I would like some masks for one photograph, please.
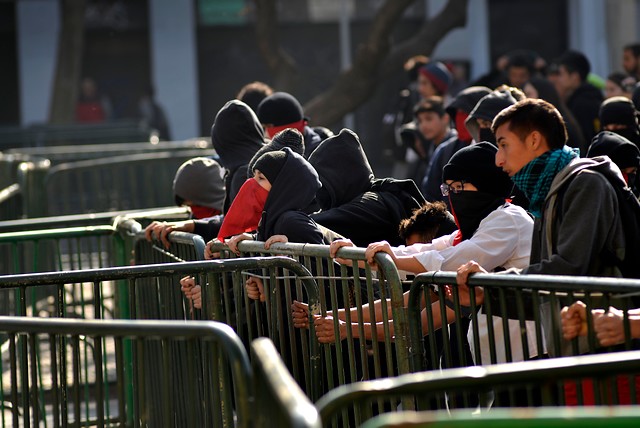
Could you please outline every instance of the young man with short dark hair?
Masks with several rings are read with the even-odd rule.
[[[636,79],[640,79],[640,43],[627,44],[629,45],[624,46],[623,51],[623,60],[622,64],[625,71],[630,75],[636,77]]]
[[[537,274],[610,276],[620,277],[621,273],[607,254],[618,254],[625,249],[624,235],[615,192],[606,175],[613,175],[623,182],[620,170],[607,158],[579,159],[576,150],[566,146],[567,136],[564,121],[554,105],[539,99],[525,99],[504,110],[494,119],[492,127],[497,139],[498,149],[496,156],[496,164],[503,169],[530,199],[529,211],[535,218],[530,264],[520,273]],[[470,263],[461,272],[459,283],[465,284],[468,273],[482,271],[478,264]]]
[[[585,55],[580,52],[574,51],[568,51],[559,58],[558,63],[558,72],[557,83],[560,87],[560,92],[564,94],[566,104],[576,119],[580,127],[586,141],[590,141],[600,128],[598,117],[599,108],[603,100],[603,96],[602,92],[587,81],[591,68],[589,61]]]

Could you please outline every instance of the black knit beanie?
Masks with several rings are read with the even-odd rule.
[[[509,197],[514,184],[506,173],[495,164],[495,157],[497,150],[495,146],[487,142],[483,142],[478,144],[473,144],[463,148],[456,152],[445,166],[443,170],[443,182],[449,180],[470,182],[481,192],[492,194],[501,197]]]
[[[606,155],[621,169],[640,166],[640,151],[637,146],[626,138],[613,132],[607,131],[602,131],[593,138],[586,156],[590,158],[598,156]]]
[[[478,101],[491,92],[490,88],[482,86],[471,86],[461,91],[445,109],[452,119],[454,119],[458,110],[460,110],[466,113],[470,113],[474,108]]]
[[[283,151],[272,151],[264,154],[254,163],[254,170],[259,170],[266,178],[269,182],[273,185],[285,162],[288,155]]]
[[[626,97],[617,96],[605,100],[601,105],[599,112],[599,116],[602,127],[611,124],[626,125],[626,126],[634,129],[638,127],[636,116],[637,115],[634,104]]]
[[[297,99],[290,94],[285,92],[275,92],[260,102],[257,109],[257,115],[260,123],[273,126],[280,126],[298,122],[304,118],[303,109]]]
[[[252,158],[248,165],[248,172],[250,177],[253,176],[253,171],[255,167],[255,162],[265,153],[273,151],[278,151],[285,147],[289,147],[294,152],[303,155],[305,150],[304,139],[303,135],[296,129],[292,128],[286,128],[286,129],[277,133],[269,143],[260,148]]]

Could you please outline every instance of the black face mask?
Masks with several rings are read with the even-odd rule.
[[[459,193],[449,193],[449,199],[453,214],[460,229],[462,236],[462,241],[471,238],[477,229],[481,221],[494,210],[505,203],[505,199],[487,193],[475,191],[464,191]]]
[[[482,142],[484,141],[489,142],[494,145],[496,145],[496,141],[495,136],[491,130],[492,129],[486,128],[480,128],[479,131],[479,135],[480,141],[478,142]]]
[[[631,142],[637,145],[640,145],[640,135],[637,130],[627,127],[629,128],[620,129],[612,131],[613,132],[627,139]]]

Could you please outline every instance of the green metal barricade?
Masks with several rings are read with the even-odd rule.
[[[515,387],[539,388],[541,392],[541,404],[545,406],[557,406],[556,393],[564,380],[595,378],[599,381],[602,391],[610,391],[615,388],[614,378],[640,372],[640,350],[606,354],[492,365],[481,367],[471,367],[414,373],[393,378],[362,382],[341,386],[329,392],[316,403],[324,426],[329,426],[343,412],[350,409],[360,409],[356,414],[364,417],[355,421],[359,425],[376,411],[375,403],[381,398],[395,399],[398,403],[403,396],[423,403],[447,393],[463,392],[474,392],[480,395],[487,395],[491,391],[498,392]],[[494,410],[472,408],[465,411],[468,416],[488,411],[489,416]],[[515,420],[510,426],[520,426]]]
[[[41,319],[20,317],[0,317],[0,332],[9,336],[2,352],[9,360],[9,366],[2,371],[2,426],[45,426],[152,426],[163,427],[186,426],[252,426],[251,373],[248,357],[237,335],[225,324],[210,322],[130,321],[90,321],[50,319],[45,322]],[[175,348],[185,349],[191,359],[183,385],[173,385],[171,372],[180,361],[176,361]],[[153,357],[159,364],[155,367],[134,363],[134,377],[127,377],[131,363],[126,350],[133,347],[136,360],[143,360],[148,352],[155,350]],[[38,364],[35,357],[42,353],[44,364]]]
[[[326,316],[329,309],[350,308],[344,315],[347,324],[353,324],[353,328],[342,329],[337,316],[333,317],[334,336],[342,338],[335,343],[322,345],[323,391],[328,391],[338,386],[364,379],[377,379],[409,372],[408,328],[399,275],[390,257],[382,253],[377,256],[379,270],[374,273],[368,265],[356,270],[336,263],[329,257],[329,247],[324,245],[298,244],[292,243],[272,245],[270,250],[265,250],[263,242],[241,241],[238,247],[242,256],[259,256],[267,254],[282,254],[294,257],[307,267],[318,284],[320,308],[312,314]],[[279,349],[283,359],[299,382],[295,369],[295,354],[287,352],[286,343],[299,332],[291,326],[291,304],[293,300],[306,301],[305,296],[297,293],[288,285],[286,276],[276,277],[252,273],[263,283],[265,302],[255,305],[256,313],[255,317],[263,320],[263,330],[247,331],[248,337],[252,339],[267,333]],[[340,256],[357,262],[364,260],[364,249],[346,248],[340,251]],[[235,257],[223,246],[219,246],[220,257]],[[345,413],[342,422],[349,425],[353,415]],[[379,298],[382,304],[379,311],[374,310],[373,302]],[[232,281],[233,287],[242,286],[242,282]],[[278,325],[288,325],[288,330],[279,329]],[[378,405],[382,408],[390,404],[381,401]],[[406,401],[406,409],[414,404]],[[393,329],[389,321],[393,317]],[[277,293],[284,289],[284,295]],[[369,337],[367,331],[373,332]]]
[[[253,382],[255,398],[254,403],[255,427],[264,427],[317,428],[321,427],[318,413],[316,409],[293,379],[281,360],[278,352],[271,341],[266,338],[257,338],[251,344],[253,375]]]
[[[31,157],[48,159],[53,165],[65,162],[102,158],[106,157],[169,151],[176,152],[195,149],[208,149],[212,147],[209,137],[176,141],[162,141],[154,143],[148,142],[129,142],[125,144],[120,143],[106,144],[82,144],[13,148],[2,151],[5,156],[21,156],[27,158]]]
[[[454,411],[450,413],[440,412],[403,412],[382,415],[371,419],[363,424],[361,428],[403,428],[418,427],[441,428],[467,428],[471,425],[475,428],[510,428],[516,426],[520,428],[599,428],[604,426],[614,428],[629,428],[636,427],[640,418],[640,409],[625,407],[607,407],[603,408],[574,408],[496,409],[492,412],[479,415],[471,415],[467,412]]]
[[[640,292],[640,281],[627,279],[534,275],[477,274],[470,278],[469,284],[483,289],[470,288],[471,297],[463,296],[463,301],[457,287],[450,287],[451,293],[447,296],[444,291],[446,284],[456,284],[456,274],[451,272],[436,272],[418,275],[413,282],[409,296],[409,315],[412,347],[415,351],[412,362],[414,371],[427,370],[430,361],[437,361],[442,357],[443,364],[482,365],[551,357],[569,356],[637,349],[638,342],[631,339],[627,311],[638,306],[635,296]],[[588,335],[570,340],[563,339],[560,315],[561,308],[578,300],[585,302],[587,314],[596,308],[607,308],[611,305],[625,312],[624,325],[626,337],[624,343],[614,347],[600,347],[593,329],[592,316],[587,316]],[[580,403],[601,402],[604,398],[593,395],[593,386],[578,384],[567,391],[558,393],[559,402],[575,402]],[[442,314],[449,313],[449,322],[469,316],[473,321],[468,331],[459,331],[452,341],[447,335],[447,328],[437,329],[438,325],[447,325],[447,318]],[[452,350],[450,344],[463,341],[468,335],[471,346],[472,361],[463,360],[465,356]],[[516,402],[522,405],[535,405],[535,397],[528,396],[522,389]],[[504,396],[495,401],[497,405],[513,406],[513,397]],[[631,402],[638,403],[636,388],[630,388],[629,394]],[[483,304],[476,304],[476,293],[482,292]],[[436,341],[441,335],[443,345],[439,348]],[[439,406],[444,407],[445,403],[441,401]],[[617,401],[623,397],[613,397]]]
[[[374,272],[367,266],[358,271],[337,264],[329,258],[329,246],[290,243],[273,245],[271,250],[265,250],[262,242],[243,241],[239,244],[240,256],[253,257],[275,254],[292,256],[308,269],[313,279],[318,283],[320,306],[310,311],[315,315],[325,315],[329,308],[353,307],[353,311],[346,314],[347,320],[358,327],[347,329],[339,343],[322,345],[323,391],[327,391],[339,385],[364,379],[380,378],[409,372],[408,326],[399,275],[390,258],[384,254],[377,255],[381,270]],[[246,343],[264,335],[271,338],[294,377],[304,387],[308,383],[300,377],[301,366],[300,349],[289,346],[292,340],[303,348],[313,344],[302,341],[308,336],[292,326],[291,304],[293,300],[308,302],[303,290],[293,284],[287,272],[272,272],[246,271],[223,276],[216,301],[222,302],[221,307],[207,315],[212,319],[223,321],[234,327]],[[139,234],[136,251],[137,263],[160,262],[158,254],[166,250],[158,243],[149,243]],[[245,292],[245,282],[250,278],[260,280],[264,289],[265,302],[260,303],[249,300]],[[341,250],[340,256],[358,261],[364,261],[364,249],[346,248]],[[221,259],[238,257],[221,244],[218,248]],[[381,298],[382,310],[377,313],[372,307],[363,306]],[[365,334],[367,318],[374,333],[369,339]],[[182,235],[171,233],[168,238],[174,246],[174,238]],[[334,329],[339,332],[338,318],[334,317]],[[389,321],[393,317],[393,331]]]
[[[148,208],[168,206],[173,204],[172,182],[176,171],[183,162],[194,157],[215,155],[214,149],[194,149],[175,152],[161,152],[125,155],[63,163],[42,169],[31,162],[21,163],[19,177],[22,194],[26,197],[23,215],[34,217]]]
[[[61,317],[69,316],[67,302],[61,296],[77,293],[78,288],[89,288],[94,291],[87,307],[91,309],[83,316],[108,319],[114,317],[137,319],[221,319],[225,317],[220,293],[222,280],[229,272],[236,276],[248,270],[265,272],[269,275],[275,275],[276,270],[286,272],[289,277],[296,276],[291,282],[296,288],[303,289],[313,308],[318,306],[317,287],[306,269],[292,259],[285,257],[268,257],[199,262],[171,263],[152,265],[106,268],[101,269],[5,276],[0,278],[0,290],[14,289],[20,297],[21,310],[26,311],[24,295],[41,287],[55,287],[58,298],[52,304],[54,316]],[[291,337],[287,346],[297,358],[299,382],[310,396],[317,399],[322,394],[320,350],[316,340],[309,341],[312,330],[298,332],[298,341]],[[180,288],[179,279],[186,276],[193,276],[198,284],[203,284],[202,292],[203,306],[201,310],[192,308],[191,302],[183,298]],[[180,362],[172,367],[173,384],[182,385],[185,381],[190,366],[193,362],[186,349],[176,348],[175,360]],[[117,294],[112,307],[104,307],[103,291],[114,284],[118,284],[126,290]],[[160,362],[154,355],[162,350],[146,351],[146,358],[135,363],[155,368]],[[243,321],[245,325],[252,325],[256,321],[250,318]],[[149,389],[151,395],[159,389],[157,384]],[[230,393],[230,390],[221,390],[221,393]],[[242,315],[237,318],[243,320]]]
[[[0,233],[53,229],[76,227],[113,225],[117,228],[119,223],[126,220],[134,220],[139,223],[142,228],[154,220],[163,220],[167,221],[182,220],[187,220],[190,216],[189,208],[183,207],[170,206],[151,209],[147,209],[78,214],[70,215],[45,217],[0,221]]]

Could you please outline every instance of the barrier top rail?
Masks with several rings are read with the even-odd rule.
[[[640,293],[640,280],[635,279],[558,275],[541,275],[475,274],[469,277],[468,284],[472,286],[489,286],[552,291],[582,291],[587,290],[593,293],[604,290],[615,293]],[[449,272],[436,271],[417,275],[414,280],[414,284],[418,283],[422,284],[429,283],[439,285],[456,284],[456,272]]]
[[[85,227],[78,227],[54,229],[37,230],[0,233],[0,243],[8,243],[24,241],[28,241],[50,239],[56,239],[82,237],[90,233],[94,236],[101,235],[110,235],[115,233],[115,228],[111,226],[87,226]]]
[[[174,141],[162,141],[155,144],[148,142],[141,142],[127,143],[126,147],[121,143],[99,144],[62,145],[39,147],[24,147],[7,149],[4,153],[13,154],[22,154],[36,156],[46,157],[50,155],[58,156],[62,154],[71,154],[100,153],[102,157],[115,153],[142,151],[151,151],[174,150],[178,149],[211,148],[211,142],[205,138]]]
[[[624,352],[551,359],[484,366],[479,366],[423,372],[401,375],[393,378],[354,383],[340,386],[330,391],[318,400],[316,404],[323,421],[327,421],[340,412],[345,404],[349,405],[376,397],[406,394],[421,394],[462,388],[471,389],[491,388],[497,385],[511,384],[516,385],[534,381],[538,383],[588,376],[604,377],[621,373],[637,372],[640,368],[640,351],[628,351]]]
[[[74,271],[8,275],[0,276],[0,288],[11,288],[24,286],[45,285],[63,282],[94,282],[108,280],[130,279],[162,275],[182,275],[198,273],[218,273],[233,270],[268,268],[276,265],[287,269],[299,276],[302,281],[306,283],[308,292],[318,291],[308,270],[294,260],[288,257],[275,256],[273,257],[260,257],[188,262],[116,267],[96,269],[87,269]]]
[[[404,303],[400,277],[397,269],[390,256],[385,253],[377,253],[375,257],[381,273],[391,284],[391,305],[394,312],[394,325],[396,334],[395,341],[399,348],[407,348],[409,337],[409,323]],[[245,240],[238,243],[238,249],[242,252],[266,252],[296,256],[304,256],[329,258],[329,246],[316,244],[286,243],[277,243],[272,245],[269,250],[264,250],[264,242]],[[365,260],[365,248],[351,247],[341,247],[336,255],[343,258],[355,260]],[[409,372],[408,361],[400,361],[402,371]],[[222,250],[228,248],[223,244],[216,244],[213,248]]]
[[[0,221],[0,232],[10,232],[14,231],[70,227],[78,227],[82,226],[111,224],[115,218],[122,217],[137,219],[148,219],[153,220],[165,218],[176,219],[187,219],[190,213],[186,207],[161,207],[154,209],[142,209],[122,211],[115,211],[99,213],[91,213],[44,217],[16,220]]]
[[[490,412],[478,414],[471,414],[467,411],[455,410],[448,412],[403,412],[392,414],[383,414],[367,421],[363,424],[361,428],[390,428],[423,427],[427,426],[431,428],[467,428],[471,425],[475,428],[510,428],[516,425],[521,428],[559,427],[566,428],[598,428],[604,426],[611,428],[619,428],[636,427],[640,416],[640,409],[628,406],[616,406],[618,407],[540,408],[530,408],[525,410],[521,408],[509,409],[494,409]]]

